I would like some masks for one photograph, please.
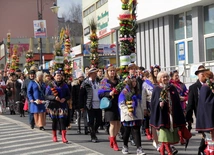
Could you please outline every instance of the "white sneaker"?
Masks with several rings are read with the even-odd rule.
[[[157,145],[155,141],[153,141],[153,145],[157,150]]]
[[[128,147],[124,146],[123,145],[122,152],[124,154],[128,154],[129,152],[128,151]]]
[[[143,151],[142,147],[139,147],[137,150],[137,155],[145,155],[147,154]]]

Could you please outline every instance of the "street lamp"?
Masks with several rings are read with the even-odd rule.
[[[58,12],[59,7],[58,7],[56,3],[53,3],[53,6],[51,7],[50,8],[53,13],[57,14]]]
[[[37,0],[37,8],[38,16],[38,20],[42,20],[43,18],[43,0]],[[42,66],[43,62],[43,58],[42,43],[42,39],[40,36],[39,41],[39,45],[40,49],[39,47],[38,52],[40,52],[40,61],[39,65],[41,66],[41,70],[43,70],[43,64]],[[52,12],[57,13],[59,8],[56,4],[55,2],[51,8]]]

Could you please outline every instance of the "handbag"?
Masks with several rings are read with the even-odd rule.
[[[180,129],[181,133],[182,133],[182,137],[187,140],[191,138],[192,136],[192,135],[188,129],[187,130],[186,126],[182,126]]]
[[[110,99],[106,97],[103,97],[100,102],[100,109],[106,109],[111,108],[112,104]]]
[[[24,103],[23,111],[24,109],[24,111],[28,111],[28,107],[29,109],[28,104],[27,98]]]

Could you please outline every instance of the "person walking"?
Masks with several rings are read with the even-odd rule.
[[[54,81],[51,81],[47,87],[45,93],[46,99],[50,101],[48,108],[49,110],[49,114],[52,120],[52,128],[53,142],[57,142],[58,141],[57,136],[57,128],[58,124],[59,124],[62,136],[62,142],[67,144],[69,143],[66,137],[66,128],[68,116],[68,106],[67,102],[71,97],[70,91],[67,85],[63,80],[62,72],[60,71],[55,71],[54,74]]]
[[[116,92],[112,89],[114,88],[119,84],[120,80],[117,78],[116,69],[113,65],[108,65],[106,69],[105,77],[103,79],[100,83],[100,85],[98,93],[100,99],[103,99],[101,98],[106,97],[110,99],[112,104],[111,108],[105,109],[105,117],[104,115],[105,121],[110,123],[109,132],[110,138],[109,136],[110,143],[110,147],[117,151],[119,150],[116,139],[116,137],[120,129],[121,124],[120,121],[120,116],[118,106],[118,96],[119,96],[118,92]]]
[[[34,115],[30,110],[30,104],[31,104],[27,95],[27,89],[30,82],[31,81],[35,79],[36,71],[34,70],[30,70],[28,73],[28,78],[25,79],[22,86],[21,90],[21,94],[24,96],[28,103],[28,110],[29,114],[28,115],[29,119],[29,123],[31,127],[31,129],[34,129],[35,123],[34,118],[33,114]]]
[[[214,100],[214,80],[213,73],[210,71],[205,71],[203,73],[206,79],[206,83],[201,86],[198,102],[199,102],[197,109],[196,132],[197,131],[201,132],[204,139],[205,140],[206,148],[203,152],[207,154],[205,155],[213,155],[214,150],[213,146],[214,140]]]
[[[7,89],[6,89],[8,93],[9,98],[8,99],[10,110],[10,114],[13,115],[13,114],[15,115],[18,109],[16,108],[17,106],[15,105],[17,101],[20,101],[21,84],[21,82],[20,84],[17,80],[17,75],[15,73],[11,73],[10,75],[10,79],[8,80],[6,86],[7,84]]]
[[[150,109],[151,104],[151,100],[152,92],[154,88],[154,86],[150,80],[149,79],[149,73],[150,72],[146,71],[144,73],[144,81],[142,85],[142,104],[144,108],[144,126],[146,134],[148,140],[151,140],[152,138],[152,136],[150,132],[149,125],[150,115],[151,107]]]
[[[72,108],[74,108],[75,112],[76,110],[77,118],[77,124],[78,128],[77,133],[80,134],[81,134],[81,118],[82,114],[80,109],[79,107],[80,103],[79,102],[79,98],[83,96],[79,96],[80,88],[81,85],[84,79],[84,74],[82,72],[78,72],[77,75],[77,80],[73,81],[72,84],[73,89],[72,94],[73,103]],[[84,120],[84,125],[85,123],[87,127],[87,122],[85,121]]]
[[[90,131],[91,141],[94,143],[96,143],[98,139],[96,135],[96,132],[98,128],[101,124],[102,120],[102,110],[100,109],[100,105],[98,96],[99,82],[96,80],[97,76],[98,69],[94,68],[90,68],[88,72],[88,76],[83,82],[81,85],[80,90],[80,108],[82,112],[85,110],[87,111],[88,117],[88,126]],[[96,123],[95,121],[96,119]]]
[[[129,75],[127,78],[126,83],[127,83],[126,87],[122,90],[119,96],[118,103],[120,110],[121,121],[123,125],[124,129],[123,140],[123,144],[122,153],[124,154],[128,154],[128,142],[131,131],[134,138],[135,143],[137,148],[137,155],[144,155],[146,154],[143,150],[141,146],[141,139],[140,128],[142,124],[143,117],[143,107],[140,101],[141,97],[140,90],[138,86],[137,85],[137,81],[136,76],[132,75],[134,76]]]
[[[206,79],[203,73],[206,71],[209,71],[202,65],[201,64],[196,72],[195,70],[195,75],[199,76],[198,77],[198,80],[193,84],[189,87],[188,102],[186,110],[186,122],[188,123],[188,127],[190,131],[191,130],[193,121],[193,111],[197,119],[197,111],[198,103],[201,104],[198,101],[199,93],[200,95],[200,90],[202,86],[206,81]],[[206,146],[204,138],[202,138],[201,141],[200,145],[198,149],[198,155],[200,155],[204,153],[204,148],[205,150]]]
[[[38,71],[36,74],[36,76],[35,80],[31,80],[28,86],[27,93],[28,98],[30,102],[31,103],[29,109],[30,107],[30,112],[34,114],[34,118],[35,124],[41,130],[45,130],[44,126],[46,125],[46,108],[44,104],[43,105],[45,98],[45,84],[43,82],[43,75],[42,71]]]
[[[162,71],[158,73],[157,77],[157,81],[159,84],[158,86],[154,87],[151,100],[151,112],[152,114],[150,120],[150,124],[154,129],[159,130],[159,133],[158,140],[161,144],[160,149],[160,154],[163,155],[165,154],[165,149],[168,153],[168,155],[176,154],[177,150],[173,148],[173,151],[170,146],[179,142],[178,128],[184,127],[186,124],[185,125],[185,120],[182,108],[180,102],[180,98],[178,93],[175,87],[174,86],[169,84],[169,76],[167,72]]]
[[[177,90],[179,94],[180,100],[182,102],[180,102],[182,109],[184,113],[185,116],[186,110],[186,102],[188,99],[188,91],[184,83],[181,82],[179,78],[179,72],[177,70],[173,70],[175,71],[170,72],[170,77],[171,77],[170,81],[170,85],[171,83]],[[180,141],[181,145],[184,145],[186,143],[183,137],[182,138],[182,133],[179,129],[178,134],[179,132]]]

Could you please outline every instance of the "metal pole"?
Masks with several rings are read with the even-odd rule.
[[[40,52],[40,64],[39,64],[41,67],[42,72],[43,70],[43,63],[42,58],[43,54],[42,49],[42,38],[39,38],[39,42]],[[42,12],[42,0],[40,0],[40,9],[41,9],[39,12],[39,1],[37,0],[37,4],[38,18],[40,20],[42,20],[42,15],[43,17]]]
[[[120,65],[119,52],[120,54],[119,43],[119,39],[118,41],[119,36],[118,38],[118,31],[120,30],[117,30],[115,31],[116,35],[116,66],[119,67]]]

